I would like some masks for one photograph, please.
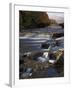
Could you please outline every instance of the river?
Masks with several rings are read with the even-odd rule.
[[[26,34],[24,36],[20,36],[19,39],[20,52],[22,53],[26,52],[30,51],[28,52],[36,50],[41,50],[41,45],[46,42],[46,43],[50,43],[48,44],[53,43],[55,42],[53,38],[52,37],[52,33],[64,33],[64,30],[60,28],[53,28],[55,29],[51,28],[46,27],[46,28],[35,29],[29,30],[25,30]],[[59,47],[56,47],[52,49],[54,50],[56,48],[57,50],[60,46],[60,48],[63,48],[64,44],[63,46],[64,41],[62,38],[62,42],[61,42]]]

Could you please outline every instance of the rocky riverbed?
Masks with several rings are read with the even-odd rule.
[[[32,54],[28,56],[25,56],[25,55],[20,58],[21,59],[19,63],[20,63],[19,71],[20,73],[19,72],[19,77],[20,79],[35,78],[39,78],[54,77],[63,77],[64,75],[64,51],[62,50],[60,50],[55,53],[49,53],[49,59],[46,61],[42,62],[36,59],[38,58],[34,57],[36,56],[39,57],[37,56],[42,56],[43,53],[38,53],[34,55],[34,53],[32,56]],[[55,60],[55,62],[53,63],[49,62],[49,60]]]
[[[52,27],[54,28],[48,27],[44,27],[46,28],[41,28],[25,30],[24,31],[23,33],[20,33],[19,42],[19,78],[21,79],[36,78],[45,78],[49,77],[47,78],[52,77],[63,77],[64,75],[64,30],[62,28],[54,27],[56,28]]]

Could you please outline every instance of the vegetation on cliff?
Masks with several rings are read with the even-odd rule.
[[[45,12],[29,11],[20,11],[19,14],[19,22],[20,28],[19,26],[20,30],[20,31],[24,29],[36,28],[48,26],[50,23],[50,21],[47,13]]]

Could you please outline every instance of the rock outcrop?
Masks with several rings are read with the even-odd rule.
[[[48,14],[45,12],[29,11],[20,11],[19,14],[19,23],[20,31],[24,29],[36,28],[48,26],[50,22],[49,19]]]

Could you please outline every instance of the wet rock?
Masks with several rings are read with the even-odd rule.
[[[31,76],[32,76],[32,68],[28,68],[24,70],[24,68],[21,69],[23,69],[20,75],[20,78],[27,78]]]
[[[54,64],[58,61],[54,60],[51,60],[50,58],[49,62],[50,64]]]
[[[32,72],[32,68],[27,68],[26,72],[28,73]]]
[[[48,60],[49,59],[47,59],[43,57],[38,57],[37,60],[41,62],[44,62]]]
[[[65,36],[64,35],[64,33],[54,33],[52,37],[53,38],[57,38]]]
[[[25,72],[26,73],[22,73],[21,78],[27,78],[33,75],[31,74],[33,73],[29,73]]]
[[[41,48],[44,49],[48,49],[50,45],[51,44],[42,44]]]
[[[56,57],[54,53],[49,53],[49,59],[54,60],[56,60]]]

